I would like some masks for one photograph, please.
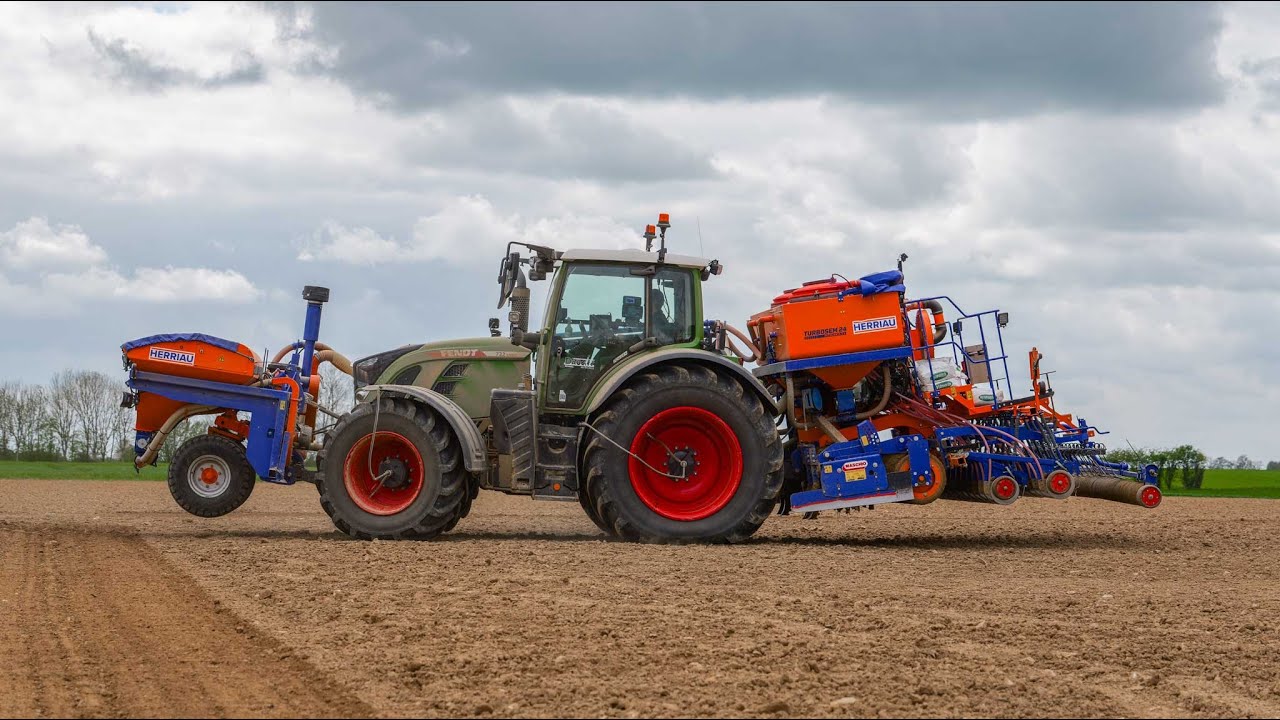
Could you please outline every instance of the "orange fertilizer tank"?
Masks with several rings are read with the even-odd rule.
[[[248,384],[255,379],[258,359],[251,349],[242,344],[203,334],[183,333],[150,336],[125,343],[121,348],[128,362],[142,371],[233,384]]]
[[[125,343],[121,347],[126,363],[143,372],[239,385],[248,385],[257,378],[258,357],[245,345],[213,336],[194,333],[151,335]],[[179,408],[188,403],[170,399],[153,393],[141,392],[137,398],[135,430],[143,432],[155,432]]]
[[[896,292],[861,293],[859,281],[831,279],[810,282],[776,296],[769,310],[753,316],[747,325],[758,348],[771,347],[773,358],[782,361],[903,347],[908,342],[902,317],[902,293]]]

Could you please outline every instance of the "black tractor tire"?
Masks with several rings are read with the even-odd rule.
[[[317,483],[323,508],[339,530],[357,539],[431,539],[453,528],[469,509],[471,493],[459,441],[446,420],[433,410],[404,399],[385,397],[360,405],[344,416],[327,435],[318,459]],[[421,488],[403,507],[390,506],[379,512],[370,512],[371,495],[360,491],[361,478],[347,478],[346,471],[350,455],[354,474],[367,473],[362,464],[367,449],[372,445],[376,456],[379,442],[390,442],[397,451],[418,455],[405,472],[409,482],[418,477]],[[353,497],[353,491],[360,495],[360,501]]]
[[[602,520],[596,509],[597,496],[590,490],[595,483],[589,475],[584,474],[578,494],[578,500],[587,517],[592,521],[594,525],[608,536],[615,536],[613,528]],[[596,470],[596,477],[600,475],[602,471]]]
[[[190,439],[182,444],[174,454],[169,467],[167,482],[171,494],[180,507],[192,514],[207,518],[220,517],[237,509],[248,499],[256,483],[256,473],[248,461],[244,447],[241,443],[219,435],[204,435]]]
[[[733,543],[747,540],[766,521],[778,499],[783,483],[783,451],[774,415],[757,394],[739,380],[705,366],[670,364],[643,371],[610,398],[593,418],[583,459],[587,496],[601,522],[614,535],[625,540],[660,543]],[[662,486],[666,478],[641,468],[640,477],[632,478],[631,467],[641,467],[614,443],[628,449],[661,447],[667,459],[692,448],[724,462],[692,470],[689,489],[707,488],[713,499],[704,503],[705,495],[695,494],[694,505],[684,505],[683,497],[672,501],[663,494],[677,486]],[[687,436],[685,450],[670,447],[654,434],[666,434],[667,440]],[[724,447],[740,449],[740,476],[734,486],[732,469],[738,461]],[[681,429],[674,435],[661,422],[669,416]],[[702,420],[717,429],[709,435],[699,435]],[[725,440],[720,445],[705,439],[709,437]],[[642,487],[649,500],[643,499],[636,487]],[[638,439],[643,431],[650,444]],[[679,516],[692,507],[686,518]]]

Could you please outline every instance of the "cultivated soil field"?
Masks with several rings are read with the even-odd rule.
[[[944,501],[925,507],[891,506],[849,515],[772,518],[750,544],[731,547],[655,547],[606,542],[576,506],[482,494],[471,515],[443,541],[357,543],[335,533],[310,486],[260,487],[242,510],[216,521],[190,517],[173,504],[163,483],[2,480],[0,495],[0,716],[145,716],[297,715],[739,716],[1280,716],[1280,504],[1269,500],[1169,498],[1155,511],[1093,500],[1022,500],[1011,509]]]

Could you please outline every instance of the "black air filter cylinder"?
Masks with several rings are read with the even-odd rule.
[[[1151,508],[1159,506],[1163,495],[1157,486],[1121,477],[1081,474],[1077,479],[1075,492],[1077,496],[1103,499]]]
[[[511,311],[518,314],[518,318],[512,324],[523,333],[528,330],[528,318],[530,303],[530,290],[526,287],[517,287],[512,292],[510,301],[511,305]]]

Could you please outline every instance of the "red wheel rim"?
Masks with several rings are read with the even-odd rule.
[[[1161,491],[1155,485],[1148,485],[1141,490],[1139,500],[1146,508],[1154,508],[1160,504],[1162,497]]]
[[[344,483],[349,496],[360,509],[370,514],[383,516],[394,515],[407,509],[421,494],[424,484],[424,466],[421,455],[415,445],[406,438],[396,433],[378,430],[377,434],[364,435],[348,452],[344,465]],[[404,466],[404,485],[397,487],[387,487],[386,480],[379,482],[376,477],[383,462],[388,460],[397,461]],[[370,459],[370,446],[373,454]]]
[[[637,433],[630,449],[629,472],[633,489],[644,504],[660,516],[679,521],[697,521],[712,516],[728,504],[740,486],[743,470],[742,449],[737,437],[726,422],[711,412],[699,408],[683,406],[662,411],[647,421]],[[686,463],[686,479],[676,479],[663,474],[680,475],[679,462],[682,458]]]
[[[1017,494],[1018,488],[1016,481],[1011,477],[1006,475],[996,478],[993,483],[993,491],[996,497],[1003,500],[1007,500],[1012,498]]]
[[[1048,484],[1049,488],[1053,493],[1061,495],[1066,493],[1070,490],[1072,481],[1070,475],[1064,471],[1059,470],[1051,472],[1048,478]]]

